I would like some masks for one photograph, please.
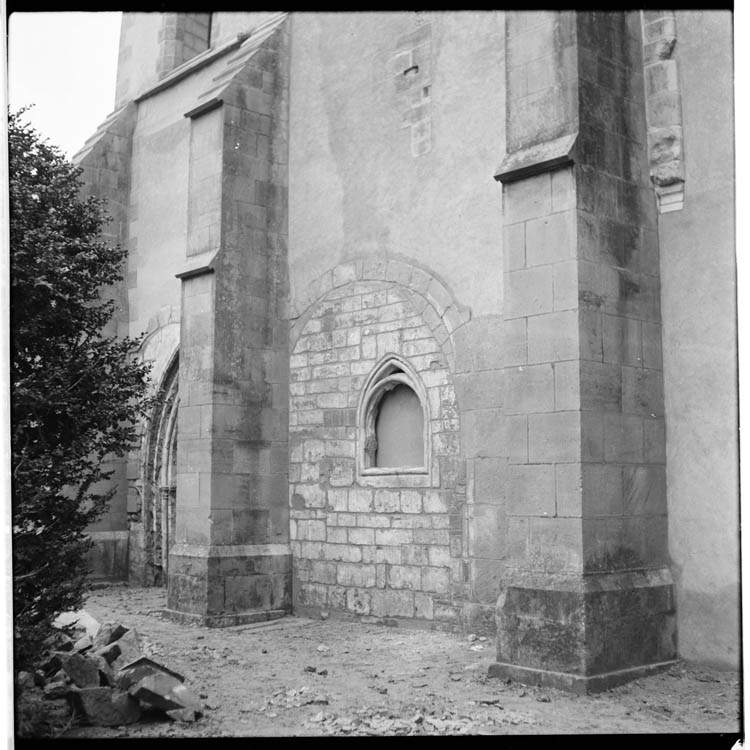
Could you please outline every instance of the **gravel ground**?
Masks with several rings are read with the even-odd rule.
[[[340,621],[289,617],[270,623],[215,629],[177,624],[163,617],[165,590],[113,586],[91,592],[85,609],[101,622],[114,620],[137,629],[147,655],[185,676],[186,685],[203,698],[207,711],[196,723],[174,722],[157,713],[145,714],[138,724],[114,728],[71,726],[64,737],[194,737],[338,735],[668,733],[739,733],[740,685],[737,674],[680,663],[668,671],[597,695],[577,697],[552,689],[533,688],[485,677],[494,656],[494,641],[433,631],[393,628]]]

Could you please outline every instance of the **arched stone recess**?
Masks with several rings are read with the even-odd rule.
[[[385,258],[374,256],[362,256],[329,269],[311,282],[299,295],[295,295],[291,308],[291,348],[313,312],[318,301],[335,290],[355,281],[381,281],[399,285],[410,296],[413,306],[423,317],[445,355],[452,371],[454,367],[454,346],[453,337],[456,331],[471,319],[471,309],[458,301],[448,287],[439,277],[427,270],[408,261],[397,258]]]
[[[152,363],[151,381],[156,401],[152,414],[142,425],[140,444],[131,454],[128,467],[129,490],[128,501],[129,553],[129,580],[140,585],[165,585],[169,545],[174,538],[174,524],[176,501],[176,479],[175,468],[177,437],[177,416],[179,403],[178,386],[179,360],[178,354],[179,336],[178,314],[170,308],[165,308],[149,322],[149,330],[137,356],[143,361]]]
[[[450,364],[450,331],[425,296],[430,284],[421,293],[389,277],[388,262],[380,265],[380,278],[368,278],[374,266],[352,264],[330,273],[331,288],[305,310],[293,337],[290,364],[290,535],[294,568],[294,606],[298,613],[333,610],[349,616],[444,621],[456,616],[455,601],[465,596],[464,519],[466,491],[465,462],[461,449],[460,422]],[[385,465],[378,465],[370,439],[390,440],[402,430],[400,425],[383,426],[378,420],[388,420],[386,402],[392,398],[398,402],[390,415],[399,413],[399,404],[411,404],[413,422],[404,426],[424,450],[405,454],[404,465],[399,465],[400,448],[390,451]]]

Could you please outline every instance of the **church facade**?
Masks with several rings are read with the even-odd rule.
[[[109,236],[129,249],[116,330],[144,339],[137,355],[152,363],[153,388],[162,397],[130,458],[115,465],[118,491],[108,514],[92,530],[94,575],[165,587],[172,617],[215,627],[297,614],[492,633],[498,645],[492,674],[582,690],[600,689],[684,658],[736,667],[739,662],[739,524],[732,55],[732,17],[723,12],[510,12],[412,13],[124,13],[115,109],[77,156],[89,192],[109,200]]]

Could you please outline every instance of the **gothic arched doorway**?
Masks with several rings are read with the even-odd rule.
[[[175,530],[176,483],[177,416],[179,404],[178,386],[179,358],[176,353],[164,376],[149,428],[143,506],[143,515],[147,584],[159,586],[167,585],[168,557]]]

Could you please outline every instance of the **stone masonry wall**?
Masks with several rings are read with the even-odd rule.
[[[132,146],[132,136],[135,123],[135,106],[127,105],[113,111],[74,157],[74,163],[83,169],[81,198],[92,196],[106,200],[106,209],[111,218],[103,227],[102,238],[113,244],[125,244],[127,237],[128,207],[131,185],[129,168]],[[128,560],[126,500],[127,490],[127,468],[125,459],[113,457],[106,468],[111,468],[115,471],[109,482],[117,491],[109,506],[108,513],[99,519],[87,530],[93,546],[88,558],[88,564],[93,578],[123,579],[127,577]],[[128,319],[128,300],[126,282],[119,282],[103,292],[105,296],[115,299],[116,312],[103,331],[108,335],[121,335],[127,333]]]
[[[465,497],[458,410],[447,357],[427,322],[436,314],[425,298],[394,282],[383,280],[354,280],[328,292],[314,308],[293,347],[290,366],[290,511],[296,611],[328,609],[365,617],[437,620],[450,618],[448,600],[463,593],[464,580],[462,511]],[[393,475],[373,477],[358,475],[356,457],[358,434],[357,409],[366,378],[388,354],[400,355],[414,368],[426,389],[432,462],[428,475]]]
[[[159,58],[157,64],[157,73],[159,77],[163,77],[180,65],[208,48],[211,24],[210,13],[168,13],[163,15],[163,23],[158,35],[159,45]]]

